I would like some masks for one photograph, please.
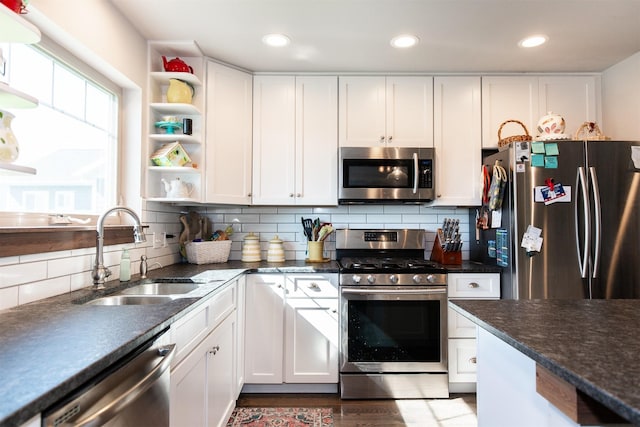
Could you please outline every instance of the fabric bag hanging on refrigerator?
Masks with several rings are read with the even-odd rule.
[[[489,210],[500,210],[502,206],[502,201],[503,201],[505,185],[507,180],[507,174],[504,168],[500,165],[498,160],[494,165],[493,170],[491,184],[489,191]]]

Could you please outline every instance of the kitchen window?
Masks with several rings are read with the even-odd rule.
[[[15,116],[11,126],[19,143],[20,153],[16,163],[37,169],[35,176],[0,170],[0,215],[4,219],[0,225],[9,224],[11,216],[20,217],[20,226],[43,225],[43,218],[58,214],[82,219],[95,217],[116,204],[118,191],[118,125],[120,89],[106,78],[47,39],[36,46],[14,44],[1,46],[6,62],[5,75],[0,77],[12,87],[36,97],[39,101],[38,107],[31,109],[9,109]]]

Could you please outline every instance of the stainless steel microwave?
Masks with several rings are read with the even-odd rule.
[[[374,203],[392,204],[399,203],[425,203],[433,200],[435,196],[435,177],[434,148],[376,147],[341,147],[339,158],[339,204]]]

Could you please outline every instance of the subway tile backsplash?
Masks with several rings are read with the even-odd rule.
[[[408,205],[357,205],[315,208],[311,207],[179,207],[150,202],[143,208],[142,222],[149,227],[145,229],[148,242],[141,244],[124,244],[104,247],[105,264],[113,271],[110,279],[119,277],[119,264],[122,248],[129,249],[132,262],[131,272],[138,273],[140,256],[147,255],[150,270],[181,262],[177,240],[183,228],[179,220],[180,215],[192,210],[208,217],[214,230],[233,226],[232,247],[229,260],[241,260],[242,240],[250,232],[259,235],[262,254],[262,259],[266,259],[268,244],[276,235],[284,241],[286,260],[303,260],[307,257],[306,250],[307,242],[302,230],[301,217],[318,219],[322,222],[331,222],[335,228],[421,228],[427,231],[427,246],[425,257],[429,257],[436,230],[441,225],[444,218],[456,218],[460,220],[460,229],[464,236],[468,236],[470,229],[468,208],[445,208]],[[95,247],[73,250],[0,258],[0,310],[82,288],[91,285],[91,270],[95,256]],[[335,241],[333,233],[325,243],[325,256],[335,260]],[[163,231],[170,236],[165,247],[161,244]],[[468,259],[468,244],[463,249],[463,259]],[[159,244],[154,245],[154,233]]]

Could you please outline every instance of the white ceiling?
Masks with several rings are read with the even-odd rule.
[[[148,40],[195,40],[205,55],[256,72],[416,72],[439,73],[476,72],[599,72],[640,50],[640,0],[134,0],[111,0]],[[422,41],[413,48],[402,50],[391,48],[390,38],[402,33],[416,34]],[[282,48],[267,47],[260,42],[263,35],[275,32],[287,34],[293,41],[289,46]],[[517,46],[518,41],[529,34],[546,34],[550,41],[541,47],[525,50]]]

